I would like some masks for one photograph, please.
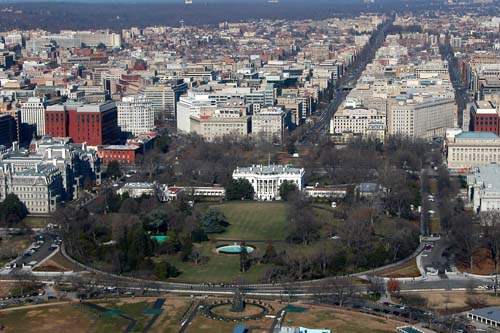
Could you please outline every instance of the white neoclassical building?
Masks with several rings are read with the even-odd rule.
[[[237,168],[233,173],[233,179],[238,179],[242,178],[248,180],[254,189],[256,200],[270,200],[279,199],[279,189],[281,184],[285,181],[294,183],[300,191],[304,186],[304,176],[305,170],[302,168],[294,167],[286,165],[271,165],[267,166],[259,165],[255,165],[251,167]]]

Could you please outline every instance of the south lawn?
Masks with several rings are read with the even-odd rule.
[[[250,201],[246,202],[236,202],[210,206],[210,208],[222,210],[227,218],[230,225],[225,233],[211,235],[211,239],[252,240],[284,240],[286,235],[286,226],[287,212],[286,205],[281,202],[255,202]]]
[[[167,257],[168,262],[179,268],[182,273],[179,277],[169,280],[189,283],[212,282],[220,282],[229,283],[239,279],[251,283],[260,282],[264,272],[272,266],[268,264],[253,265],[248,272],[240,273],[240,266],[239,255],[220,254],[216,252],[217,246],[238,243],[245,241],[249,245],[254,246],[262,255],[269,241],[279,242],[284,240],[286,235],[286,205],[281,202],[272,202],[268,203],[248,201],[211,205],[206,208],[218,209],[222,211],[230,224],[225,233],[213,234],[209,235],[211,241],[195,244],[195,248],[204,256],[208,257],[208,263],[197,265],[191,262],[182,262],[178,256]]]

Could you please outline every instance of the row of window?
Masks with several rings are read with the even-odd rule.
[[[36,192],[46,192],[46,188],[42,187],[36,187],[31,186],[29,187],[19,186],[13,186],[13,190],[16,191]]]

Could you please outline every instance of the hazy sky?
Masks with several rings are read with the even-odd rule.
[[[184,0],[0,0],[0,4],[5,3],[28,2],[63,2],[67,3],[69,2],[92,3],[107,3],[111,2],[130,3],[147,3],[145,2],[154,3],[184,3]],[[263,3],[268,1],[266,0],[193,0],[193,3],[220,3],[224,2],[235,3],[241,2],[242,3]],[[304,3],[317,2],[337,2],[335,3],[344,2],[361,2],[361,0],[356,0],[352,1],[346,0],[279,0],[279,2],[287,3],[294,2]]]

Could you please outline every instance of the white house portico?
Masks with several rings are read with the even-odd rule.
[[[305,172],[303,168],[299,168],[286,165],[270,165],[268,166],[258,165],[250,167],[238,168],[233,172],[233,179],[238,179],[242,178],[248,180],[254,189],[256,200],[270,200],[279,199],[279,188],[284,181],[290,182],[296,185],[298,190],[302,190],[304,185],[303,179]]]

